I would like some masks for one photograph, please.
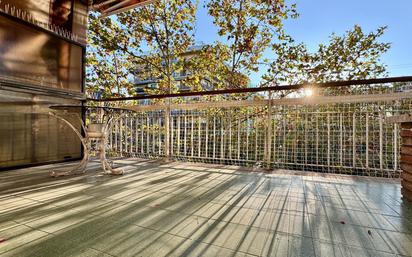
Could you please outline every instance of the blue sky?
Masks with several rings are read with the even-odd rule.
[[[319,43],[327,42],[329,36],[333,31],[340,35],[347,30],[352,28],[354,24],[361,25],[365,32],[373,31],[380,26],[388,25],[388,28],[381,41],[393,43],[391,49],[382,57],[382,61],[388,65],[389,76],[401,76],[412,75],[412,0],[394,0],[390,1],[386,0],[295,0],[300,17],[294,20],[289,20],[285,22],[285,30],[297,40],[306,43],[309,49],[315,49]],[[211,43],[217,39],[216,30],[210,17],[208,17],[207,12],[199,3],[196,39],[198,42]],[[264,68],[258,73],[252,75],[252,84],[256,84],[260,79],[260,75],[264,73]],[[270,58],[270,52],[268,52],[266,57]]]

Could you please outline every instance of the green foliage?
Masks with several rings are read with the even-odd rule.
[[[183,55],[194,42],[194,27],[197,2],[190,0],[158,0],[149,5],[126,12],[114,17],[98,20],[92,15],[89,29],[90,33],[89,38],[92,49],[88,57],[88,66],[90,73],[89,77],[95,80],[89,80],[87,85],[96,85],[105,87],[109,84],[115,83],[114,78],[119,77],[126,80],[128,76],[135,73],[139,68],[139,76],[144,79],[157,79],[159,88],[151,93],[168,92],[173,92],[177,90],[177,84],[173,78],[173,74],[180,72],[185,62]],[[114,63],[110,58],[110,53],[115,53],[119,56],[122,68],[128,75],[122,73],[117,69],[113,69]],[[101,70],[108,74],[107,78],[97,76]],[[130,95],[134,90],[127,90]]]
[[[316,52],[310,53],[305,44],[301,43],[297,44],[290,40],[278,44],[274,44],[273,48],[276,58],[270,65],[268,72],[264,77],[264,80],[269,81],[275,84],[294,84],[307,82],[311,83],[342,80],[367,79],[386,75],[386,66],[382,64],[380,58],[390,47],[390,43],[385,43],[379,42],[379,38],[384,34],[386,27],[380,27],[375,31],[368,33],[364,33],[360,26],[356,25],[350,30],[340,36],[334,33],[330,37],[328,44],[320,44]]]
[[[111,19],[99,20],[98,21],[96,13],[91,13],[89,17],[89,31],[88,38],[89,42],[87,51],[86,62],[86,90],[90,92],[103,91],[103,96],[120,96],[131,93],[133,90],[133,86],[130,80],[130,74],[131,64],[127,59],[125,53],[113,47],[114,35],[118,29]]]
[[[223,72],[222,76],[227,77],[229,87],[243,87],[239,82],[238,74],[250,75],[249,73],[258,70],[258,65],[263,53],[275,39],[283,39],[285,36],[282,21],[290,17],[297,18],[296,6],[293,4],[289,6],[282,0],[269,1],[261,0],[210,0],[207,4],[209,15],[213,16],[213,22],[218,28],[218,33],[223,42],[220,51],[225,58],[225,62],[228,70]]]
[[[188,53],[195,42],[197,0],[158,0],[147,6],[129,11],[116,16],[99,20],[95,13],[91,13],[89,25],[89,46],[87,54],[87,87],[89,91],[104,90],[104,96],[134,95],[133,75],[137,74],[141,80],[154,80],[159,86],[147,92],[151,94],[177,92],[180,84],[174,80],[174,74],[187,71],[188,76],[181,82],[191,90],[196,91],[226,88],[241,88],[250,86],[249,76],[252,72],[256,72],[262,62],[270,65],[263,79],[266,83],[281,84],[309,83],[339,80],[362,79],[386,75],[386,67],[380,60],[381,55],[389,50],[390,44],[378,42],[387,27],[382,27],[370,33],[364,33],[358,24],[342,35],[332,34],[327,44],[320,44],[316,52],[310,52],[304,43],[296,43],[284,32],[283,20],[297,17],[296,6],[283,0],[268,1],[258,0],[207,0],[206,5],[209,13],[218,29],[219,41],[200,50],[193,54]],[[269,63],[262,55],[271,45],[275,59]]]

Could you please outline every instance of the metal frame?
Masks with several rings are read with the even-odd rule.
[[[175,160],[264,167],[270,169],[275,168],[300,169],[327,172],[376,176],[399,177],[399,167],[398,152],[399,148],[397,135],[388,132],[393,126],[385,120],[394,114],[411,111],[412,103],[412,92],[369,95],[329,96],[316,97],[310,101],[306,98],[286,99],[269,99],[183,104],[140,106],[129,107],[130,119],[139,119],[166,120],[168,116],[164,110],[169,107],[171,111],[169,130],[164,124],[160,130],[170,137],[171,144],[168,153],[166,148],[163,153],[154,153],[147,143],[141,147],[139,152],[131,151],[126,155],[147,158],[165,158]],[[142,139],[155,133],[153,124],[145,124],[141,134]],[[255,110],[261,115],[252,114],[249,110],[241,115],[231,116],[243,108]],[[393,109],[392,104],[401,102],[406,109]],[[217,108],[221,114],[214,116],[209,112],[210,108]],[[328,111],[328,106],[335,106],[335,111]],[[118,139],[122,141],[131,139],[123,136]],[[391,112],[388,117],[383,111]],[[134,138],[136,143],[140,138]],[[118,130],[115,135],[121,134]]]
[[[241,88],[231,89],[217,90],[207,91],[189,92],[177,93],[154,95],[137,96],[129,97],[106,98],[100,99],[88,98],[88,101],[105,102],[121,101],[132,100],[155,99],[171,98],[180,97],[194,96],[215,95],[232,94],[241,93],[252,93],[270,91],[279,91],[296,90],[303,89],[308,87],[319,88],[335,88],[352,86],[361,85],[367,85],[388,83],[407,82],[412,82],[412,76],[403,76],[401,77],[394,77],[371,79],[356,80],[344,81],[334,81],[322,83],[306,83],[291,85],[280,85],[265,87],[263,86],[251,88]]]
[[[388,102],[403,99],[412,98],[412,90],[407,92],[391,93],[383,94],[339,96],[317,96],[305,98],[289,98],[266,100],[268,99],[248,100],[225,101],[219,102],[205,102],[182,104],[171,104],[170,108],[174,110],[189,110],[213,108],[223,108],[246,107],[251,107],[285,105],[317,105],[324,104],[347,103],[360,103],[383,102]],[[123,106],[123,109],[127,109],[133,111],[149,111],[164,110],[169,105],[163,104],[158,104],[154,105],[145,105]]]

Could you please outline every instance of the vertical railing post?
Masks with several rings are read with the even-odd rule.
[[[295,112],[296,116],[294,121],[295,123],[295,130],[293,134],[294,135],[293,144],[292,143],[293,149],[293,157],[294,165],[295,169],[296,169],[298,162],[298,155],[299,151],[298,149],[299,145],[298,144],[299,140],[298,129],[298,121],[300,124],[299,114],[296,109]]]
[[[113,150],[113,127],[110,126],[109,137],[109,141],[110,149]]]
[[[119,122],[117,121],[115,121],[114,138],[115,151],[117,152],[119,151],[118,144],[118,143],[119,125],[118,126]]]
[[[267,107],[268,109],[266,123],[266,131],[265,150],[265,157],[264,159],[266,168],[268,169],[270,168],[271,156],[272,136],[272,128],[271,124],[272,118],[272,91],[269,91],[268,94],[268,98]]]
[[[379,155],[380,171],[383,172],[383,113],[381,112],[379,112]]]
[[[287,153],[286,146],[287,148],[286,126],[286,117],[285,113],[282,113],[283,125],[283,140],[282,144],[283,154],[283,160],[284,164],[288,163]]]
[[[370,114],[366,113],[366,117],[365,126],[366,126],[365,139],[366,142],[365,143],[366,147],[365,152],[365,166],[368,170],[369,166],[369,115]]]
[[[398,168],[398,135],[398,125],[396,122],[394,125],[393,145],[393,150],[394,158],[393,162],[394,162],[393,166],[394,168],[394,172],[396,172]]]
[[[155,128],[156,120],[154,115],[151,119],[151,124],[152,140],[152,151],[154,157],[156,153],[156,133]]]
[[[181,150],[180,143],[180,115],[176,117],[177,127],[177,148],[176,155],[179,156],[180,156],[180,148]]]
[[[216,139],[217,141],[216,136],[216,116],[214,116],[213,119],[213,159],[217,158],[216,157]]]
[[[129,143],[130,147],[130,155],[133,151],[133,114],[130,118],[130,129],[129,127],[130,135],[130,139],[129,137],[130,145]]]
[[[201,117],[199,113],[198,120],[198,156],[200,159],[201,155],[201,144],[202,140],[201,135]]]
[[[273,158],[273,164],[277,163],[276,162],[276,152],[277,154],[276,147],[276,135],[277,131],[276,122],[274,119],[273,126],[273,140],[272,138],[273,144],[273,153],[271,155],[273,156],[272,160]]]
[[[223,160],[225,156],[224,153],[224,145],[225,141],[224,138],[224,120],[222,116],[221,118],[220,126],[221,128],[221,133],[220,131],[221,136],[220,153],[220,158]]]
[[[229,117],[228,126],[229,124],[229,143],[228,147],[229,157],[230,161],[232,158],[232,119],[233,118]]]
[[[165,111],[165,142],[164,146],[165,150],[165,158],[166,160],[170,160],[170,110],[170,99],[168,99],[168,103],[166,108]]]
[[[187,113],[185,113],[184,120],[184,156],[187,156]]]
[[[237,159],[240,160],[240,150],[241,152],[240,148],[241,134],[240,130],[241,128],[241,126],[240,117],[238,117],[237,128]]]
[[[135,116],[135,141],[136,139],[135,144],[135,150],[136,154],[138,153],[139,141],[139,135],[138,133],[139,129],[138,116]]]
[[[124,134],[125,148],[125,152],[129,151],[128,150],[128,125],[129,117],[129,113],[126,113],[125,117],[124,126]]]
[[[327,113],[327,167],[329,171],[330,167],[330,163],[331,164],[330,160],[331,146],[331,130],[330,117],[330,113]]]
[[[161,141],[162,139],[160,131],[162,130],[160,130],[161,128],[161,118],[162,117],[158,116],[158,157],[160,158],[162,150],[162,141]]]
[[[246,129],[245,127],[246,135],[246,160],[249,160],[249,134],[250,130],[249,123],[249,116],[247,112],[246,117]]]
[[[304,162],[305,165],[302,167],[306,168],[308,163],[308,114],[307,112],[303,115],[305,116],[304,129]]]
[[[191,157],[195,156],[194,155],[194,117],[192,113],[191,120]]]
[[[319,121],[318,122],[319,118],[319,114],[317,112],[315,117],[316,121],[316,136],[315,143],[316,159],[316,164],[319,165],[319,123],[318,125]]]
[[[340,158],[340,166],[344,167],[343,166],[343,148],[344,150],[343,143],[343,114],[341,113],[339,114],[340,132],[340,154],[339,152]]]
[[[143,156],[144,152],[144,119],[143,114],[140,119],[140,127],[141,125],[140,133],[141,131],[140,138],[140,152]]]
[[[259,126],[258,121],[258,117],[255,117],[254,121],[255,127],[255,153],[254,151],[255,155],[255,161],[258,162],[258,144],[259,146],[258,139],[258,131],[259,133],[258,128]]]
[[[171,116],[170,118],[170,122],[169,137],[169,145],[170,143],[169,150],[169,158],[170,158],[175,155],[174,150],[174,138],[175,131],[174,133],[175,127],[175,118]],[[177,118],[176,119],[177,121]]]
[[[124,117],[121,113],[122,117],[120,119],[120,127],[119,125],[120,133],[120,157],[123,157],[123,122],[124,124],[123,119]]]
[[[352,165],[354,169],[356,166],[356,112],[353,113],[352,122]]]
[[[150,131],[151,133],[150,124],[150,118],[147,114],[146,121],[146,154],[149,154],[151,152],[150,145]]]
[[[210,156],[208,155],[209,145],[209,117],[210,116],[206,115],[205,122],[206,123],[205,126],[205,155],[206,159]]]

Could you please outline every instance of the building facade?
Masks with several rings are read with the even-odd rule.
[[[147,76],[147,74],[150,74],[150,67],[144,64],[142,64],[136,68],[134,72],[134,82],[135,88],[137,95],[146,95],[146,90],[154,90],[158,88],[157,82],[159,78],[152,76]],[[174,81],[177,83],[178,89],[181,92],[189,91],[191,90],[189,86],[185,85],[184,80],[190,76],[190,70],[184,69],[179,72],[173,73]],[[192,58],[198,54],[208,45],[197,45],[189,47],[187,51],[183,56],[186,60]],[[201,85],[204,90],[211,90],[214,86],[208,81],[205,80],[201,81]],[[144,78],[141,74],[145,74]]]

